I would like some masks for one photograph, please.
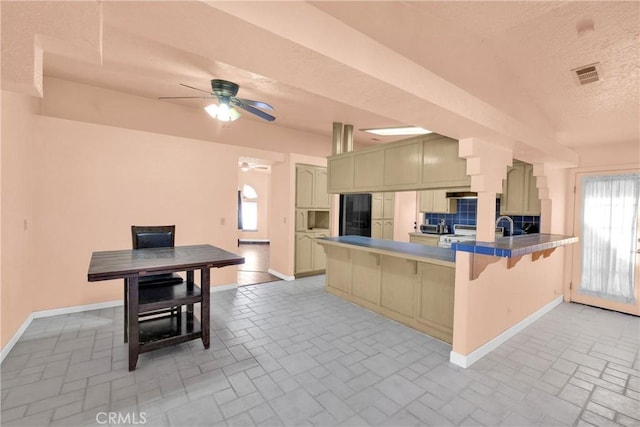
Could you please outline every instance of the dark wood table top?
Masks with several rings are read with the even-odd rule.
[[[108,251],[99,251],[92,254],[88,272],[88,282],[122,278],[136,274],[149,274],[162,272],[181,271],[244,264],[244,258],[240,256],[211,245],[194,245],[166,248],[135,249]]]

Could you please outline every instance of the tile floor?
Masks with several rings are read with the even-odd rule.
[[[245,263],[238,266],[237,282],[239,286],[245,285],[271,282],[281,280],[268,272],[269,264],[269,244],[262,244],[264,243],[254,244],[240,243],[236,252],[238,254],[245,257]]]
[[[122,307],[34,320],[2,365],[2,426],[101,425],[115,425],[186,426],[212,425],[399,426],[409,425],[602,426],[640,426],[639,318],[575,304],[564,303],[465,371],[448,362],[450,346],[323,292],[324,275],[288,282],[277,282],[212,293],[212,345],[206,351],[199,340],[141,355],[136,372],[127,372],[126,348],[122,341]]]

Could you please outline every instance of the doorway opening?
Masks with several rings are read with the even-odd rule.
[[[268,220],[270,205],[271,181],[271,167],[268,161],[258,159],[241,157],[238,161],[238,196],[237,200],[238,220],[238,253],[245,258],[245,263],[239,266],[237,277],[238,285],[248,285],[275,281],[280,279],[268,272],[269,266],[269,243]]]
[[[238,270],[237,281],[239,286],[256,284],[276,281],[281,280],[268,272],[269,264],[269,243],[244,243],[240,242],[238,248],[238,253],[245,258],[245,263],[239,266]]]

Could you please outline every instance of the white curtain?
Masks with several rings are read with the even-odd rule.
[[[582,251],[582,271],[579,292],[585,294],[622,302],[634,303],[635,262],[637,246],[637,225],[638,207],[640,196],[640,173],[608,176],[589,176],[583,178],[582,235],[581,243]]]

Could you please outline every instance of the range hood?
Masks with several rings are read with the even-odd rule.
[[[449,199],[477,199],[478,195],[477,196],[477,192],[465,191],[452,191],[450,192],[446,192],[446,198]]]

